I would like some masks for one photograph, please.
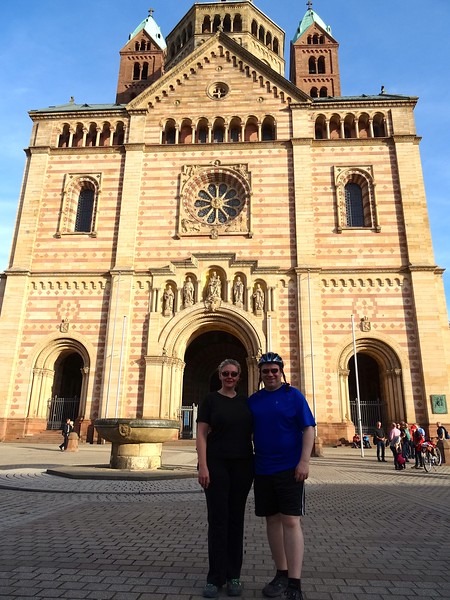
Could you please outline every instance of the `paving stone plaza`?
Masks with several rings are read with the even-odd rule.
[[[205,500],[195,478],[196,455],[193,443],[175,442],[164,445],[162,466],[180,477],[161,480],[155,478],[110,480],[95,477],[94,465],[106,465],[109,459],[109,447],[82,445],[77,453],[62,453],[54,446],[33,444],[0,444],[0,598],[13,600],[65,598],[99,600],[155,600],[200,598],[207,568]],[[388,455],[388,463],[377,463],[374,449],[365,450],[362,458],[359,450],[344,447],[325,449],[324,457],[313,459],[307,487],[307,515],[303,521],[306,551],[302,581],[305,600],[398,600],[420,598],[450,599],[450,466],[443,466],[430,473],[412,469],[396,472]],[[265,536],[264,522],[253,515],[252,491],[248,503],[245,538],[246,552],[242,577],[244,588],[243,598],[262,598],[261,588],[274,571]],[[71,469],[75,464],[81,466],[78,479],[47,474],[47,468]]]

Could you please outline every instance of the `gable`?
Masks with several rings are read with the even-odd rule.
[[[242,101],[244,92],[251,93],[250,102],[254,105],[257,91],[260,103],[273,98],[282,108],[293,102],[297,103],[310,102],[310,97],[230,38],[225,34],[219,33],[194,50],[194,51],[129,103],[127,107],[129,111],[155,108],[160,102],[172,106],[183,97],[188,97],[191,102],[195,98],[196,102],[204,102],[209,97],[212,101],[215,91],[210,87],[217,83],[224,83],[228,88],[223,100]]]
[[[325,29],[315,22],[313,22],[303,33],[302,35],[297,38],[293,45],[304,45],[308,44],[308,38],[317,34],[319,37],[322,36],[325,38],[326,42],[333,44],[339,44],[330,33],[330,32]]]
[[[144,28],[137,34],[129,40],[121,50],[120,54],[136,53],[141,52],[148,52],[161,51],[165,49],[165,44],[158,43]],[[151,45],[145,44],[144,48],[142,44],[144,41],[149,43]],[[137,49],[137,43],[140,46]]]

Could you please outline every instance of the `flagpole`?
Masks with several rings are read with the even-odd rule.
[[[355,373],[357,401],[357,411],[358,429],[360,438],[360,442],[361,456],[364,457],[364,449],[362,428],[361,411],[360,401],[359,380],[358,372],[357,355],[355,334],[354,319],[354,314],[351,315],[352,331],[354,357]]]
[[[307,272],[308,294],[309,323],[310,342],[311,374],[312,391],[313,413],[314,418],[315,422],[315,437],[318,438],[318,429],[317,424],[316,405],[315,382],[314,348],[313,339],[312,317],[311,310],[311,298],[310,275],[310,271],[309,268]]]

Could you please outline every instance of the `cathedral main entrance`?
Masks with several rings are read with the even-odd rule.
[[[242,343],[230,333],[221,331],[211,331],[202,334],[195,338],[188,346],[186,350],[182,402],[183,406],[191,406],[199,403],[208,392],[220,389],[220,384],[217,371],[218,366],[224,359],[232,358],[240,363],[242,372],[238,388],[245,394],[249,393],[248,386],[247,352]]]

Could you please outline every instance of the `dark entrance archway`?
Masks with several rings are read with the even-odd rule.
[[[377,421],[386,422],[386,408],[382,398],[379,367],[378,363],[370,356],[366,354],[358,352],[357,357],[358,377],[360,397],[361,417],[363,433],[372,433]],[[351,418],[356,427],[358,422],[356,376],[354,356],[352,356],[348,362],[349,375],[348,380]]]
[[[241,342],[230,333],[218,331],[211,331],[202,334],[195,338],[187,347],[184,360],[185,364],[183,386],[182,406],[188,406],[197,405],[208,392],[219,389],[220,384],[217,372],[217,367],[224,359],[231,358],[236,360],[240,363],[242,371],[238,389],[244,393],[248,393],[247,351]]]
[[[55,374],[54,378],[52,399],[49,414],[48,429],[60,429],[67,418],[74,420],[79,416],[79,410],[82,385],[82,378],[83,358],[76,352],[66,352],[61,354],[55,362],[54,369]]]
[[[210,331],[195,337],[188,346],[185,353],[185,364],[183,384],[181,416],[182,425],[181,438],[192,438],[195,431],[195,416],[194,405],[198,405],[208,392],[220,389],[220,382],[217,371],[219,364],[224,360],[230,358],[238,361],[241,366],[241,377],[237,388],[244,393],[248,393],[248,385],[247,352],[243,344],[234,336],[228,332]]]

